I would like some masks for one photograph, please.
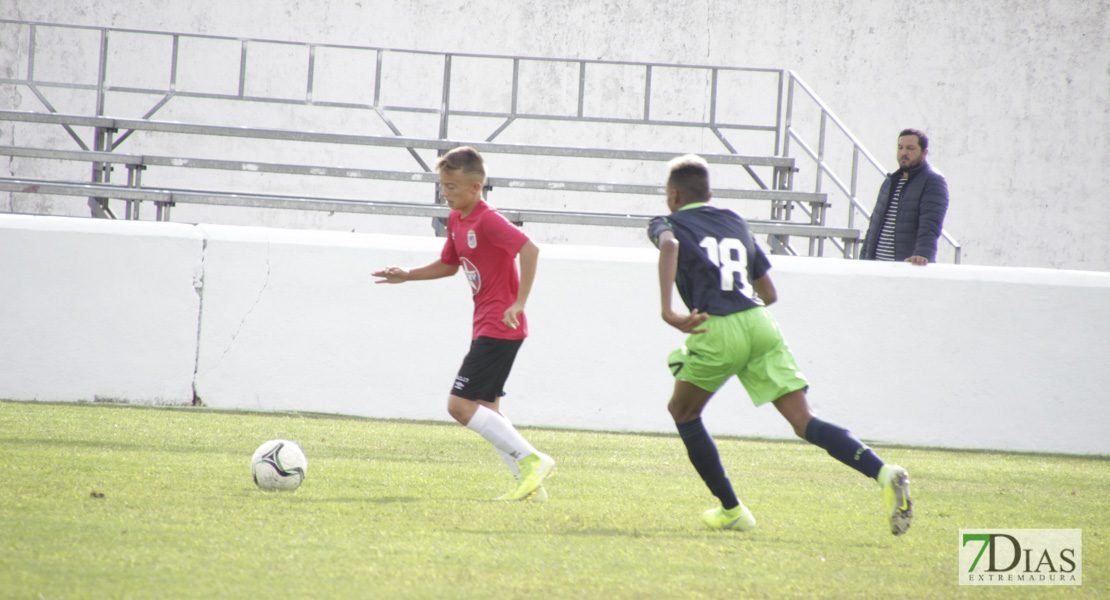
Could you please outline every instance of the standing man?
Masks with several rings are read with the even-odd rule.
[[[929,138],[921,131],[916,129],[905,129],[899,134],[897,156],[900,169],[886,177],[880,189],[875,207],[872,214],[860,258],[866,260],[903,261],[918,265],[935,262],[937,245],[948,203],[948,191],[945,178],[927,163]]]
[[[448,413],[460,423],[479,434],[492,444],[518,481],[515,488],[497,499],[511,501],[548,498],[542,483],[555,469],[555,461],[529,444],[500,412],[500,401],[516,355],[528,331],[524,311],[537,267],[539,249],[529,237],[483,200],[482,192],[486,177],[483,158],[471,147],[459,147],[445,154],[437,163],[443,198],[451,210],[447,227],[448,236],[439,259],[425,266],[409,270],[393,266],[374,272],[373,276],[382,278],[375,283],[401,283],[406,281],[435,279],[454,275],[462,265],[470,286],[474,303],[472,341],[469,352],[464,359],[448,398]],[[521,266],[519,276],[514,261],[519,253]]]
[[[893,535],[901,535],[909,529],[913,517],[906,470],[898,466],[885,464],[875,453],[846,430],[813,416],[805,398],[808,385],[767,306],[778,298],[768,272],[771,267],[766,256],[753,239],[744,219],[730,210],[711,207],[708,166],[701,157],[688,155],[671,160],[665,196],[670,216],[654,218],[649,225],[649,236],[659,250],[658,270],[663,321],[689,335],[684,347],[671,353],[668,362],[676,380],[668,407],[694,468],[722,505],[705,511],[701,518],[711,528],[747,531],[757,524],[750,510],[739,501],[723,467],[715,443],[703,425],[700,413],[713,395],[732,375],[736,374],[756,406],[771,402],[792,426],[796,435],[823,449],[833,457],[879,483]],[[679,314],[672,309],[672,289],[676,285],[690,314]]]

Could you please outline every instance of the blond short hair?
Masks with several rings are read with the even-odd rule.
[[[436,165],[436,171],[460,171],[464,174],[484,183],[486,176],[483,157],[474,149],[466,146],[462,146],[451,150],[440,158]]]
[[[688,154],[671,160],[668,165],[669,169],[669,176],[667,182],[667,186],[679,192],[685,202],[703,202],[708,200],[710,196],[710,190],[708,164],[702,157],[692,154]]]

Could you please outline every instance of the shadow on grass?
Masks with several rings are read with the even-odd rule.
[[[698,542],[723,540],[739,546],[754,546],[764,549],[775,547],[785,549],[796,548],[806,550],[812,549],[813,541],[808,539],[794,538],[778,535],[763,535],[758,531],[745,533],[741,532],[692,529],[685,531],[666,529],[657,530],[606,528],[589,527],[580,529],[568,529],[560,531],[546,530],[540,531],[522,528],[488,529],[451,529],[456,533],[484,536],[531,536],[541,539],[554,536],[566,539],[576,539],[667,540]],[[836,542],[843,548],[849,548],[886,551],[890,545],[874,539],[854,541],[842,540]]]
[[[30,438],[0,437],[0,443],[8,447],[36,447],[36,446],[74,449],[141,453],[160,452],[180,454],[198,454],[232,456],[237,458],[248,455],[249,450],[238,450],[226,447],[206,447],[198,445],[178,445],[161,443],[146,443],[54,438]],[[335,459],[348,459],[372,463],[423,464],[468,464],[473,461],[467,456],[451,454],[436,455],[421,453],[406,453],[402,450],[392,450],[375,454],[358,454],[366,448],[358,448],[358,452],[347,450],[313,453],[312,460]]]
[[[302,497],[291,498],[294,503],[327,505],[330,504],[375,504],[379,505],[400,504],[409,504],[421,502],[424,499],[413,496],[396,496],[374,497],[361,496],[355,497],[320,498],[312,497]]]
[[[197,454],[218,455],[240,457],[243,452],[225,447],[206,447],[195,445],[169,445],[162,443],[146,443],[82,440],[54,438],[0,438],[0,444],[7,444],[13,446],[19,445],[29,447],[40,446],[92,450],[130,452],[142,453],[161,452],[183,454]]]
[[[416,425],[457,428],[457,424],[450,420],[428,420],[373,417],[304,411],[255,411],[243,409],[225,409],[196,406],[99,402],[82,401],[78,402],[24,401],[0,399],[0,403],[26,405],[94,407],[121,410],[148,410],[183,413],[232,415],[284,419],[340,420],[403,425]],[[876,449],[898,449],[963,454],[1026,456],[1037,458],[1060,458],[1084,460],[1099,462],[1110,462],[1110,454],[1078,454],[1032,451],[918,446],[862,439]],[[677,438],[676,432],[651,432],[583,429],[567,427],[526,425],[517,425],[520,430],[576,433],[594,435],[617,435]],[[714,437],[719,441],[729,440],[743,442],[794,445],[805,445],[809,443],[793,437],[773,438],[750,436],[719,435]]]
[[[152,445],[146,444],[112,442],[51,438],[7,438],[0,438],[0,443],[11,445],[36,446],[40,445],[89,449],[118,450],[139,450],[148,451],[154,448]],[[181,451],[196,452],[194,448],[182,448]],[[161,451],[169,448],[156,448]]]

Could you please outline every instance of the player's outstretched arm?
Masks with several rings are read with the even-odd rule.
[[[521,248],[518,253],[520,264],[520,279],[516,301],[503,314],[503,323],[515,330],[519,325],[517,317],[523,312],[533,283],[538,264],[539,248],[529,239]]]
[[[372,276],[381,278],[374,283],[389,283],[394,284],[409,281],[436,279],[454,275],[458,269],[458,265],[448,265],[441,260],[437,260],[425,266],[409,270],[404,268],[392,266],[373,272]]]
[[[660,253],[658,266],[661,306],[661,316],[665,322],[685,333],[702,333],[707,330],[697,328],[708,319],[709,315],[699,312],[696,308],[688,315],[683,315],[675,312],[672,308],[673,287],[677,271],[679,242],[670,231],[665,231],[659,236],[658,245]]]

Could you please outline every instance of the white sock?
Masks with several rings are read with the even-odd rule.
[[[515,478],[519,480],[519,475],[520,469],[518,460],[495,446],[495,449],[502,460]],[[512,427],[511,421],[503,414],[500,414],[501,418]]]
[[[480,404],[479,408],[466,426],[479,434],[493,445],[498,451],[517,461],[535,452],[535,448],[528,443],[510,423],[496,412]]]

